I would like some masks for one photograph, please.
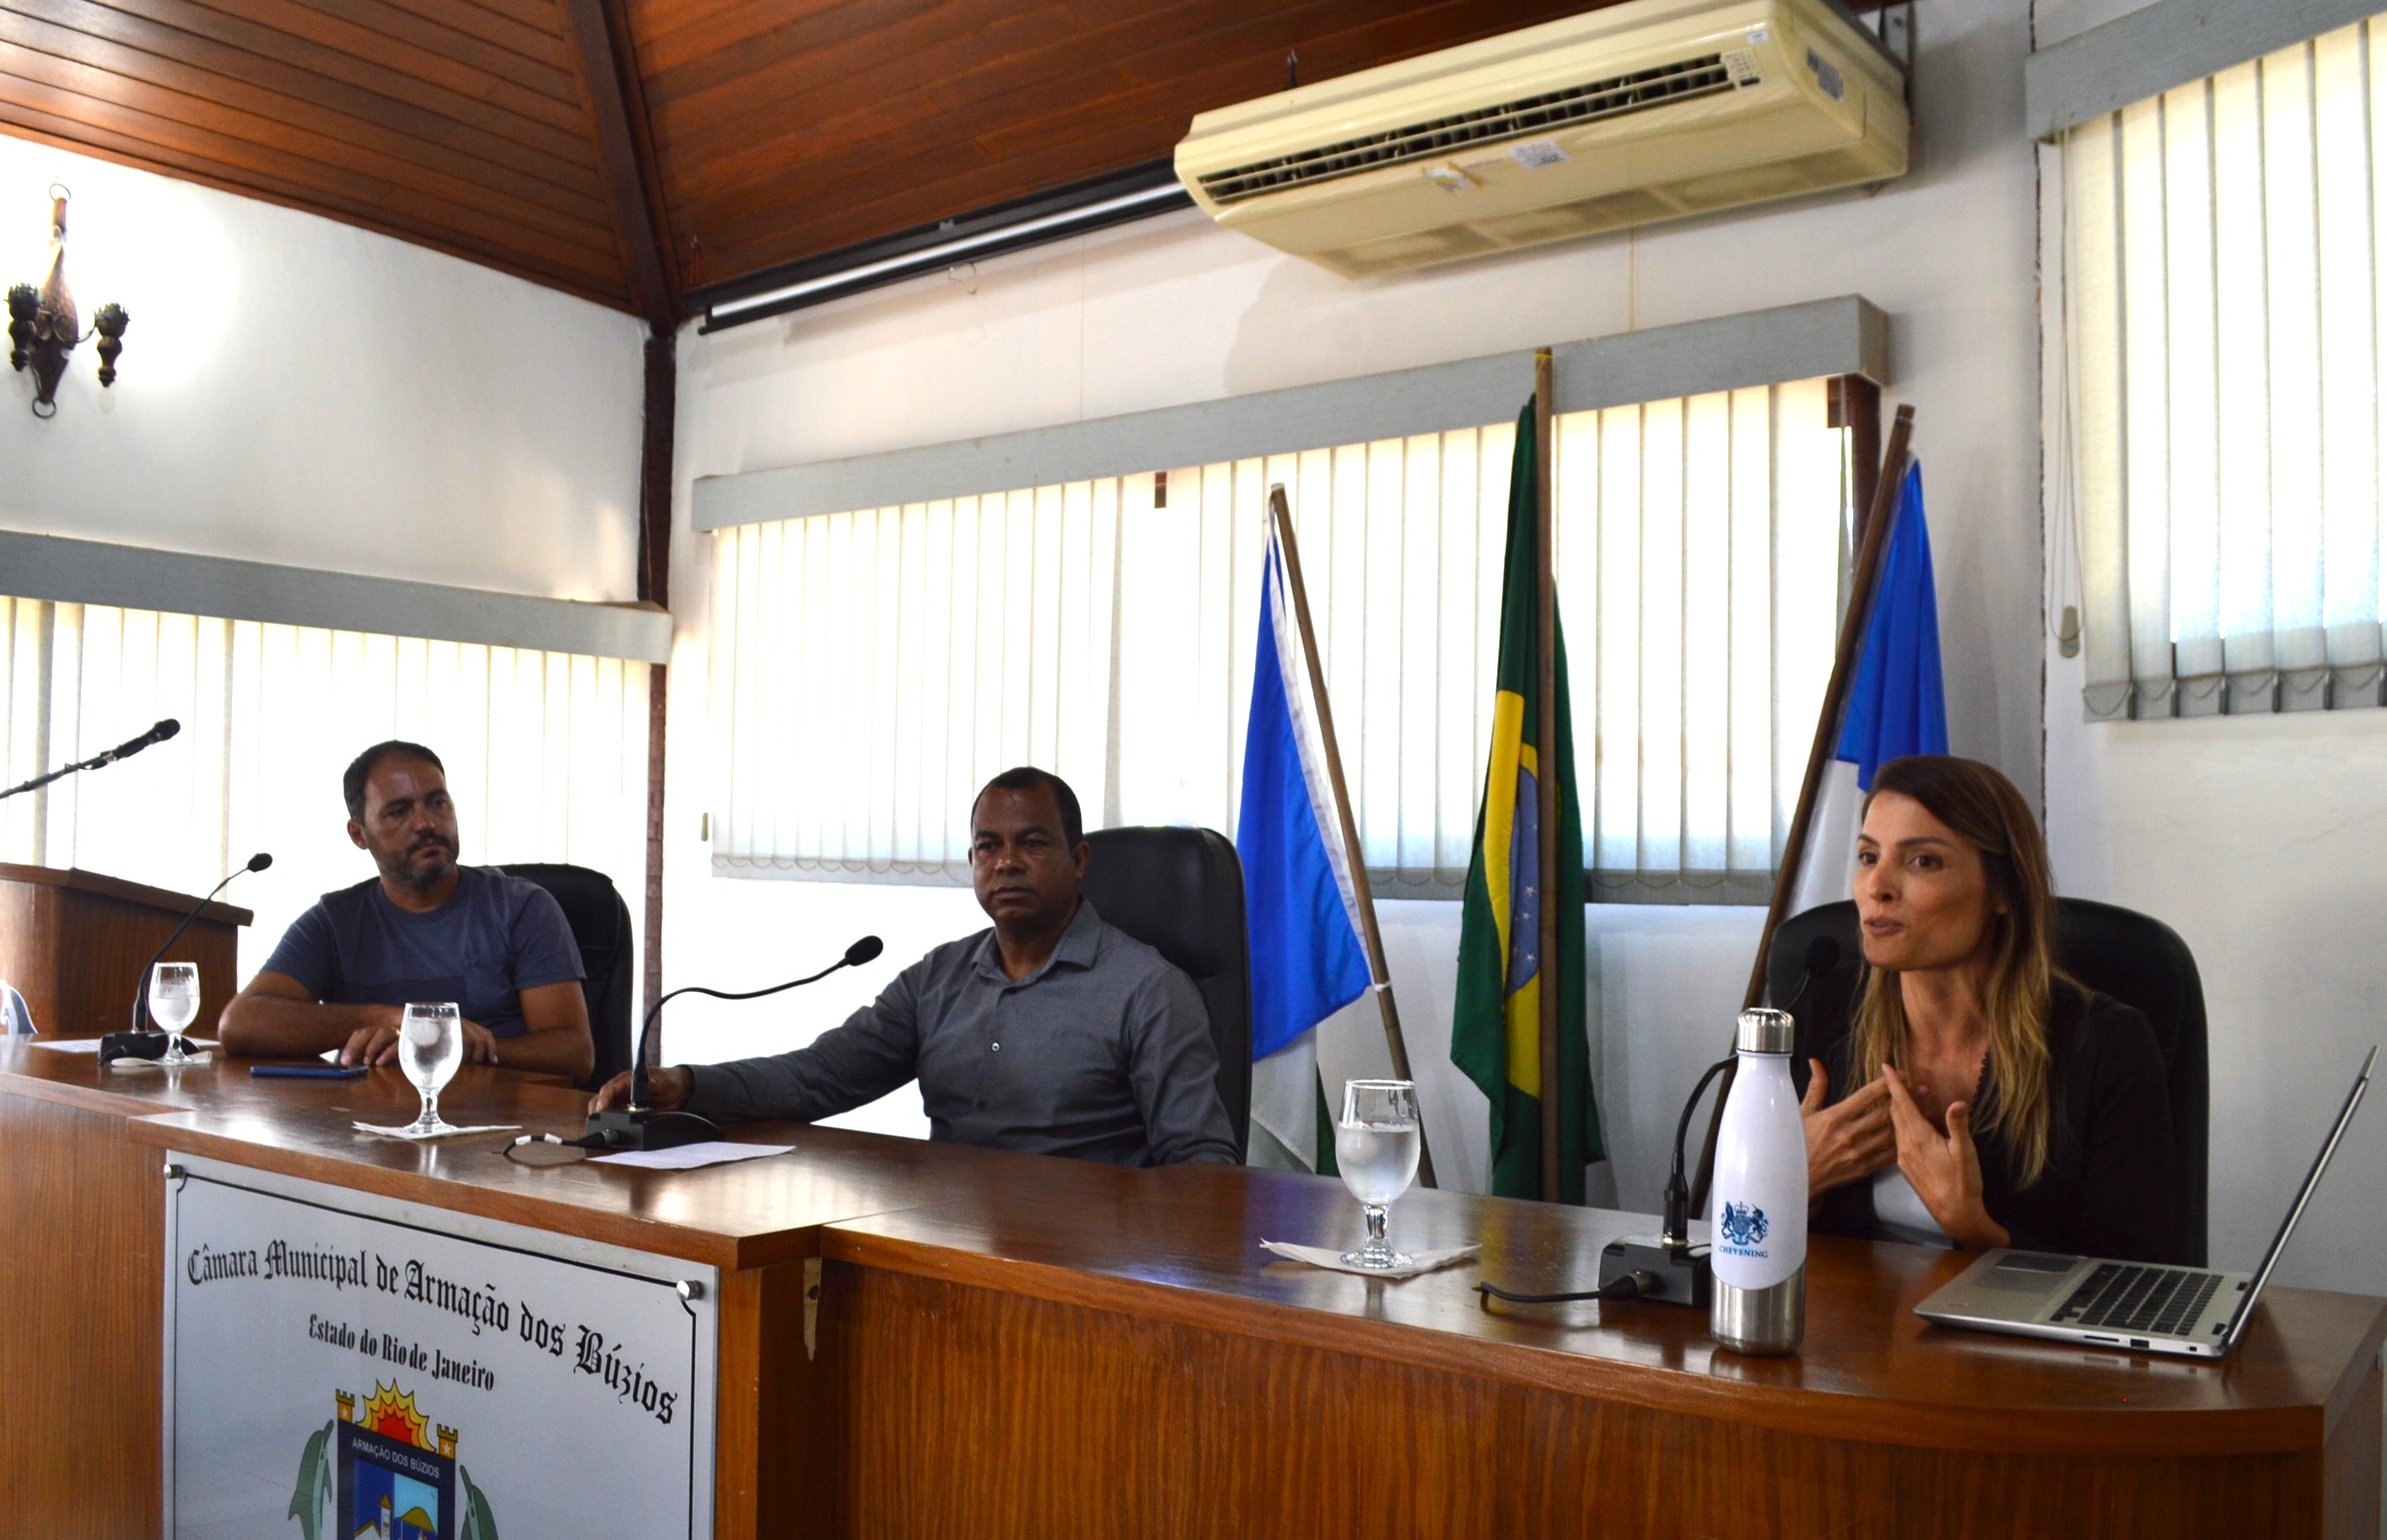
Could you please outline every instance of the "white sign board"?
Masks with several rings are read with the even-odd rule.
[[[167,1532],[179,1540],[488,1540],[564,1534],[705,1540],[712,1534],[716,1275],[712,1268],[175,1155],[168,1182],[165,1345]]]

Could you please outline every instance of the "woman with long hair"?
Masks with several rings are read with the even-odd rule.
[[[1970,760],[1937,755],[1904,758],[1881,766],[1866,801],[1853,886],[1863,955],[1823,981],[1802,1035],[1814,1057],[1803,1107],[1817,1231],[1985,1248],[2005,1244],[2132,1259],[2171,1260],[2179,1248],[2172,1131],[2164,1067],[2150,1025],[2137,1010],[2082,988],[2052,961],[2053,901],[2045,842],[2020,792],[1997,770]]]

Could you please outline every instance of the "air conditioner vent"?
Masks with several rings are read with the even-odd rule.
[[[1218,223],[1346,277],[1365,277],[1842,187],[1883,183],[1907,170],[1910,124],[1901,69],[1840,0],[1610,0],[1580,14],[1359,71],[1336,80],[1197,114],[1174,156],[1179,180]]]
[[[1735,74],[1721,53],[1712,53],[1659,67],[1421,122],[1202,175],[1198,183],[1210,201],[1219,205],[1444,154],[1470,146],[1623,116],[1736,88]]]

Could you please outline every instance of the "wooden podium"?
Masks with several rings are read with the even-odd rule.
[[[0,864],[0,978],[22,993],[40,1035],[83,1039],[127,1029],[141,969],[198,902],[197,898],[82,870]],[[250,910],[209,902],[175,945],[174,958],[197,962],[201,972],[202,1005],[190,1031],[212,1038],[218,1015],[236,990],[236,928],[251,923]]]

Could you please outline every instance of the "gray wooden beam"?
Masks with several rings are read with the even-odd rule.
[[[808,464],[697,479],[693,524],[700,531],[1222,461],[1511,421],[1533,389],[1533,353],[1522,351],[1114,417]],[[1560,345],[1554,357],[1556,410],[1569,412],[1838,374],[1856,374],[1887,385],[1888,320],[1862,297],[1850,296]]]
[[[292,567],[19,532],[0,531],[0,590],[16,597],[617,658],[657,663],[668,662],[673,625],[668,612],[655,606],[581,602]]]
[[[2027,129],[2033,139],[2052,139],[2075,125],[2368,18],[2377,12],[2382,0],[2157,0],[2152,5],[2028,57],[2025,68]]]

